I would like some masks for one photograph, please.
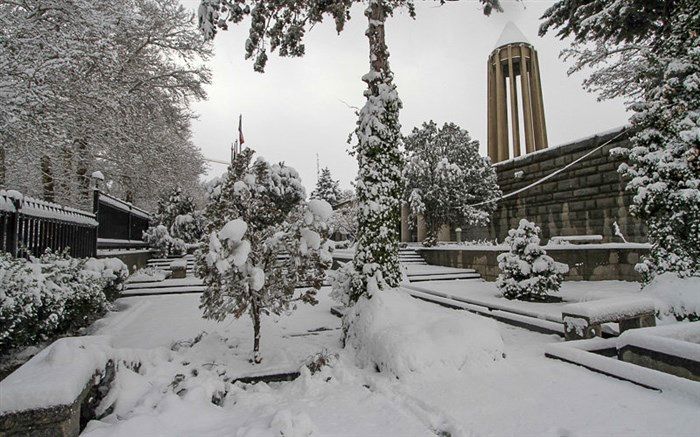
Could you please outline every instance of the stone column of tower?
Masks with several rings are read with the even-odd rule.
[[[494,50],[489,57],[487,67],[488,95],[488,155],[493,163],[503,161],[521,155],[521,139],[525,144],[525,154],[548,147],[541,83],[537,53],[513,23],[509,22],[505,27]],[[522,113],[523,139],[520,131],[521,115]]]

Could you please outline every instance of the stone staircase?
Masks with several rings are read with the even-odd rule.
[[[427,264],[419,252],[410,247],[399,248],[399,260],[410,282],[419,282],[449,280],[476,280],[481,279],[481,275],[474,269],[466,269],[431,265]]]
[[[181,258],[179,257],[171,257],[167,258],[154,258],[147,261],[147,266],[150,267],[167,272],[171,271],[170,270],[170,264],[174,261]],[[184,257],[187,262],[187,274],[189,275],[193,274],[194,268],[194,255],[185,255]]]

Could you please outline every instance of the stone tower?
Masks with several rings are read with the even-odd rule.
[[[548,147],[538,58],[537,53],[532,45],[528,43],[523,35],[511,21],[505,27],[493,51],[489,57],[487,69],[488,87],[488,154],[494,164],[521,155],[521,135],[524,136],[525,154]],[[522,132],[519,123],[522,116]]]

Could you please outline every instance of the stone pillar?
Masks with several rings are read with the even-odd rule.
[[[443,224],[439,229],[437,237],[438,242],[439,241],[450,241],[451,239],[450,233],[450,229],[449,225],[445,224]]]
[[[513,157],[517,157],[520,156],[519,120],[516,81],[514,71],[512,48],[510,44],[508,47],[508,74],[509,72],[508,80],[510,85],[511,123]]]
[[[407,204],[402,204],[401,211],[401,242],[410,242],[411,237],[409,223],[409,208]]]
[[[523,97],[524,133],[527,153],[532,153],[535,149],[535,140],[533,128],[532,107],[531,98],[530,81],[527,64],[527,60],[530,56],[530,49],[520,44],[520,52],[521,54],[520,63],[521,85]]]
[[[417,217],[417,221],[416,225],[417,229],[417,242],[421,242],[425,240],[427,236],[427,227],[424,218],[423,214],[418,214]]]
[[[542,91],[538,59],[537,51],[531,50],[532,55],[531,58],[532,94],[533,106],[533,110],[536,145],[537,150],[546,149],[548,145]]]

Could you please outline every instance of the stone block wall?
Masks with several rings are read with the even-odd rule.
[[[606,280],[641,281],[641,276],[634,269],[635,264],[639,262],[641,256],[648,254],[649,249],[648,245],[631,243],[626,245],[608,244],[571,246],[567,245],[547,247],[546,251],[554,260],[567,264],[570,269],[568,273],[564,275],[564,280],[573,281],[595,281]],[[497,256],[509,250],[505,247],[473,247],[465,246],[465,248],[417,248],[428,264],[460,268],[468,268],[475,269],[486,281],[494,281],[501,272],[498,266]]]
[[[602,235],[605,242],[620,242],[621,238],[614,236],[613,225],[616,221],[628,242],[646,242],[646,231],[640,221],[630,216],[631,195],[624,191],[625,182],[616,171],[623,159],[609,155],[609,151],[616,147],[629,147],[629,137],[632,133],[626,130],[621,136],[571,167],[536,186],[500,202],[489,229],[489,237],[502,242],[510,229],[517,227],[520,218],[527,218],[541,227],[544,243],[552,236],[579,235]],[[505,195],[527,186],[574,161],[607,141],[616,137],[620,131],[593,137],[568,144],[543,150],[495,165],[499,185]]]

